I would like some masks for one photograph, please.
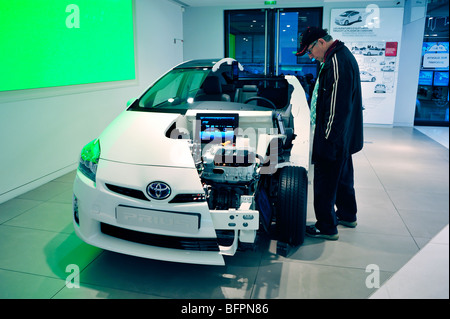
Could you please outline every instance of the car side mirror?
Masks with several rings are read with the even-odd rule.
[[[127,108],[128,107],[134,103],[137,99],[138,98],[133,98],[129,100],[128,100],[126,104]]]

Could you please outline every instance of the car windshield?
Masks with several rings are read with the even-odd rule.
[[[164,108],[169,108],[176,106],[180,109],[180,105],[192,103],[201,85],[206,77],[212,70],[208,68],[194,68],[190,69],[174,69],[160,79],[140,98],[138,107],[147,109]],[[188,108],[187,104],[185,107]]]
[[[351,15],[352,13],[352,11],[347,11],[343,13],[339,16],[343,17],[347,17]]]

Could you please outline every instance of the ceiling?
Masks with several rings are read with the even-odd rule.
[[[262,8],[267,7],[277,7],[281,8],[285,7],[296,7],[302,3],[306,3],[311,4],[312,0],[276,0],[277,4],[274,6],[267,6],[264,4],[264,0],[169,0],[186,7],[218,6],[231,7],[242,6],[240,7],[249,6],[258,6]],[[449,4],[449,0],[427,0],[427,16],[448,16]],[[359,2],[362,0],[315,0],[319,7],[322,3],[338,2]],[[378,1],[393,2],[391,3],[397,2],[404,3],[405,0],[395,1],[397,0],[376,0]]]
[[[263,0],[171,0],[174,2],[178,3],[182,5],[191,7],[210,6],[238,6],[253,5],[251,6],[259,5],[262,7],[266,7]],[[276,7],[288,7],[297,6],[302,3],[311,3],[311,0],[277,0]],[[341,2],[344,0],[315,0],[318,4],[326,2]],[[345,2],[359,2],[362,0],[345,0]],[[392,0],[377,0],[380,1],[394,1]],[[267,6],[268,7],[272,6]]]

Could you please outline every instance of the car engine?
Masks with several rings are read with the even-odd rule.
[[[202,153],[201,159],[197,166],[198,171],[204,187],[208,204],[210,209],[228,209],[233,208],[238,209],[241,203],[241,195],[253,195],[259,178],[259,161],[254,150],[248,147],[238,147],[233,144],[224,145],[222,144],[213,144],[211,145],[206,145]]]

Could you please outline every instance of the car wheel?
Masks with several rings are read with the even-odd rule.
[[[303,244],[305,233],[307,202],[308,179],[306,169],[302,167],[288,166],[281,169],[279,178],[276,207],[276,228],[279,241],[286,243],[292,246],[297,246]]]

